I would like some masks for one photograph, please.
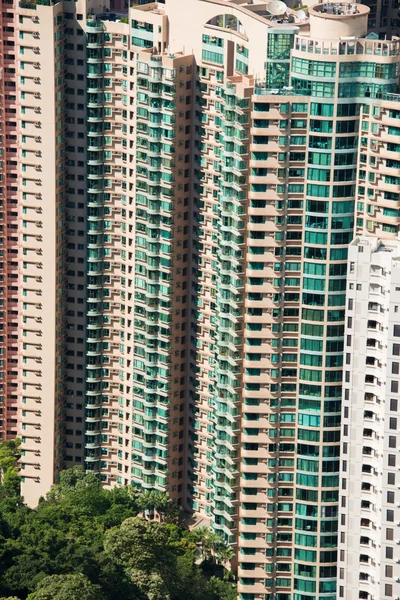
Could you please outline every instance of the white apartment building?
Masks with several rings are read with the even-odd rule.
[[[399,431],[400,419],[398,415],[400,368],[400,240],[380,240],[376,238],[358,237],[349,246],[345,342],[345,355],[342,419],[341,477],[340,481],[339,562],[338,597],[350,600],[357,598],[381,600],[388,598],[400,598],[400,446]]]

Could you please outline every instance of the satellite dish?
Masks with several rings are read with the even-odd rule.
[[[283,1],[279,0],[273,0],[267,4],[266,8],[269,13],[274,16],[280,16],[286,13],[287,7],[285,3]]]
[[[305,20],[307,17],[307,15],[305,11],[304,10],[300,10],[295,14],[297,14],[297,18],[301,21]]]

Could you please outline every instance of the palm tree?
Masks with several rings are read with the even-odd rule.
[[[146,490],[138,496],[138,503],[139,507],[143,512],[145,518],[154,519],[156,514],[157,514],[162,522],[167,516],[169,520],[175,521],[178,517],[177,508],[167,493],[155,490]]]
[[[221,537],[216,533],[212,531],[208,530],[208,532],[204,540],[204,544],[203,546],[206,554],[206,558],[210,560],[214,558],[216,552],[222,541]]]
[[[205,527],[199,527],[191,531],[190,536],[193,542],[197,545],[200,550],[200,554],[203,561],[208,560],[213,561],[216,550],[222,542],[223,544],[221,537],[216,533],[204,526]]]
[[[224,573],[223,575],[224,579],[229,579],[232,577],[232,573],[229,568],[229,564],[227,565],[235,557],[236,553],[234,549],[230,546],[224,543],[216,549],[215,556],[216,562],[221,565],[224,569]]]

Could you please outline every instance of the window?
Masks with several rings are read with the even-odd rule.
[[[311,115],[316,116],[332,117],[334,114],[334,105],[332,104],[328,104],[312,102],[311,105]]]
[[[314,181],[319,181],[326,182],[330,181],[330,171],[327,169],[308,168],[308,179]]]
[[[207,50],[203,50],[202,53],[202,59],[207,62],[210,62],[218,64],[223,64],[224,60],[224,58],[223,54],[218,53]]]
[[[305,75],[310,75],[320,77],[334,77],[336,72],[336,66],[334,62],[315,61],[297,58],[293,58],[292,67],[293,72]]]
[[[394,325],[393,330],[393,335],[396,337],[400,337],[400,325]]]
[[[385,577],[389,577],[389,578],[393,577],[393,567],[390,565],[386,565],[385,568]]]

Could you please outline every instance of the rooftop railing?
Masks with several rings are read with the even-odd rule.
[[[20,8],[27,9],[31,9],[36,10],[37,5],[48,6],[52,6],[57,4],[62,0],[29,0],[31,1],[25,0],[20,0],[19,5]]]

